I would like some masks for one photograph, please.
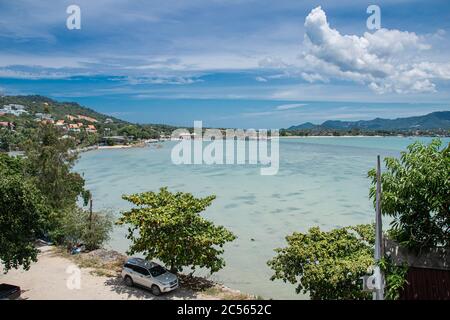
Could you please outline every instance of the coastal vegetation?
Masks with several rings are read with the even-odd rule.
[[[445,137],[450,137],[450,130],[446,129],[434,129],[420,130],[416,129],[404,130],[399,130],[395,129],[389,130],[370,130],[357,128],[347,129],[340,128],[338,129],[330,128],[318,127],[303,129],[281,129],[279,132],[281,137],[303,137],[326,136],[334,137],[347,136],[401,136],[405,137],[418,136]]]
[[[381,177],[383,194],[382,203],[383,214],[393,218],[389,232],[389,236],[403,246],[417,251],[438,246],[450,247],[450,144],[444,147],[441,140],[435,139],[428,145],[416,142],[407,147],[407,151],[402,152],[400,158],[389,157],[384,159],[386,168]],[[370,196],[375,202],[376,182],[376,173],[374,169],[369,172],[369,176],[372,180],[372,186],[370,190]]]
[[[296,292],[309,293],[311,299],[369,299],[372,295],[362,291],[359,278],[367,273],[368,268],[373,265],[373,250],[375,238],[375,230],[373,225],[359,225],[326,231],[322,231],[317,227],[313,227],[306,233],[295,232],[286,237],[287,244],[285,248],[274,249],[277,255],[267,263],[275,271],[271,280],[279,279],[297,285]]]
[[[30,263],[37,260],[37,250],[34,245],[35,239],[45,230],[47,217],[49,213],[44,196],[32,181],[24,172],[24,164],[22,160],[8,157],[0,154],[0,257],[0,261],[4,266],[6,272],[12,268],[17,268],[22,265],[26,270],[30,267]]]
[[[210,196],[203,198],[195,198],[192,194],[180,192],[173,193],[162,187],[158,193],[150,192],[123,196],[124,199],[137,206],[128,211],[122,213],[122,217],[118,220],[117,224],[129,226],[127,238],[132,242],[128,254],[141,253],[149,260],[156,258],[163,262],[173,272],[181,272],[184,267],[190,267],[193,273],[197,267],[209,269],[211,273],[216,272],[225,266],[225,261],[221,256],[224,244],[236,238],[234,234],[222,226],[217,226],[202,217],[199,213],[209,207],[216,196]]]
[[[77,206],[78,199],[83,198],[85,206],[90,198],[90,192],[84,188],[84,179],[77,173],[71,172],[78,155],[72,151],[73,144],[71,140],[61,139],[56,128],[50,124],[40,124],[36,131],[34,136],[27,140],[25,151],[25,157],[21,158],[0,154],[0,184],[2,192],[0,194],[0,259],[4,265],[6,270],[22,266],[26,269],[30,267],[30,262],[37,260],[37,250],[34,245],[36,239],[43,238],[58,244],[75,244],[72,240],[83,241],[89,249],[96,249],[106,240],[111,229],[112,221],[108,215],[93,213],[88,214]]]
[[[62,234],[64,235],[64,241],[67,247],[71,248],[73,246],[79,243],[83,243],[88,251],[95,250],[101,247],[103,243],[109,240],[113,225],[113,220],[111,215],[101,212],[93,212],[77,207],[67,211],[63,216],[61,227]]]

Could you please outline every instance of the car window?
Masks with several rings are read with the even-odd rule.
[[[130,264],[126,263],[124,266],[124,268],[128,268],[132,270],[134,270],[134,266]]]
[[[162,268],[164,267],[158,266],[156,266],[152,268],[151,267],[150,271],[153,277],[156,277],[165,273],[166,273],[166,269]]]
[[[146,276],[149,275],[149,271],[146,269],[142,267],[138,266],[134,266],[134,271],[135,271],[141,274]]]

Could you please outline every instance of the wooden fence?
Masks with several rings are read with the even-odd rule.
[[[385,239],[384,242],[385,251],[396,265],[401,265],[406,263],[408,265],[407,282],[405,288],[400,292],[400,300],[450,300],[450,250],[441,248],[424,251],[419,254],[411,252],[401,247],[391,240]]]

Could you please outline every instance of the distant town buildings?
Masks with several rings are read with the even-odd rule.
[[[57,127],[65,131],[74,132],[80,132],[83,130],[89,133],[97,133],[97,129],[94,123],[98,123],[98,120],[92,117],[87,116],[83,115],[65,115],[63,119],[54,119],[54,115],[47,113],[38,112],[34,114],[34,120],[37,122],[49,124],[53,124]],[[10,115],[19,116],[25,114],[29,114],[29,111],[26,110],[26,106],[18,104],[7,104],[0,108],[0,116]],[[4,122],[0,122],[0,128],[9,128],[10,130],[14,130],[15,125],[11,122],[2,121]],[[108,117],[105,121],[105,123],[111,123],[114,121]],[[48,105],[48,102],[43,104]]]
[[[25,106],[18,104],[7,104],[9,105],[4,105],[3,108],[0,109],[0,114],[11,114],[15,116],[19,116],[23,114],[28,114],[28,111],[24,110],[27,108]]]
[[[35,116],[35,121],[53,121],[53,118],[51,114],[40,113],[36,113]]]

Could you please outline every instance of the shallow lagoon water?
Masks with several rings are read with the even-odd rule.
[[[280,139],[280,166],[278,174],[273,176],[261,176],[259,165],[173,165],[170,159],[171,148],[176,142],[165,142],[160,149],[154,147],[90,151],[82,155],[75,169],[84,175],[87,187],[93,192],[94,210],[107,209],[119,216],[121,211],[130,208],[120,195],[148,191],[155,191],[164,186],[168,186],[170,190],[190,192],[199,197],[214,194],[218,197],[203,214],[207,218],[232,230],[239,238],[225,247],[226,268],[210,277],[230,287],[267,298],[304,299],[308,296],[295,294],[294,286],[280,281],[270,281],[271,271],[265,263],[274,255],[273,249],[285,245],[285,236],[295,231],[303,232],[313,226],[329,229],[349,225],[373,222],[374,211],[368,198],[369,180],[366,173],[376,165],[376,156],[396,156],[416,139],[395,137],[318,137],[314,138]],[[127,250],[129,243],[125,237],[126,229],[116,226],[108,246],[122,252]],[[430,141],[430,138],[419,138],[423,141]],[[450,139],[444,139],[447,144]]]

